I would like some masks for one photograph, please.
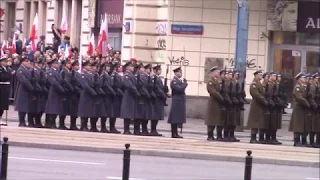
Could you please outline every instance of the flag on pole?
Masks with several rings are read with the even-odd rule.
[[[92,33],[88,47],[87,55],[88,54],[90,56],[92,56],[94,52],[94,44],[95,46],[94,34]]]
[[[104,24],[104,20],[103,18],[100,26],[100,30],[98,38],[98,42],[97,49],[96,51],[98,55],[102,54],[103,42],[103,34]]]
[[[68,27],[67,16],[65,12],[63,12],[62,21],[61,20],[60,30],[62,34],[65,34],[68,29]]]
[[[36,45],[37,47],[38,33],[38,16],[36,13],[34,20],[34,21],[31,28],[30,35],[29,39],[30,39],[32,50],[34,51],[38,50],[37,49]]]
[[[78,61],[79,63],[79,68],[78,72],[81,73],[82,71],[82,55],[79,55]]]
[[[1,56],[2,58],[5,54],[6,44],[6,40],[3,40],[3,42],[1,48]]]
[[[109,52],[108,43],[108,15],[106,12],[105,15],[103,27],[103,36],[102,34],[103,45],[102,54],[103,56],[107,56]]]

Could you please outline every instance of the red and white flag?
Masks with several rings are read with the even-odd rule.
[[[92,33],[88,47],[87,55],[88,54],[90,56],[92,56],[94,52],[94,44],[95,46],[94,34]]]
[[[98,42],[96,52],[98,55],[102,54],[103,45],[104,39],[103,35],[104,23],[105,23],[103,19],[102,19],[100,27],[100,30],[98,38]]]
[[[36,13],[34,20],[34,21],[31,28],[30,35],[29,39],[30,39],[32,50],[35,51],[37,50],[38,34],[38,16]]]
[[[68,28],[67,16],[65,12],[63,14],[61,23],[60,28],[61,33],[64,34],[67,32]]]
[[[109,52],[108,41],[108,14],[105,14],[104,22],[103,27],[102,38],[103,42],[102,53],[103,56],[107,56]]]

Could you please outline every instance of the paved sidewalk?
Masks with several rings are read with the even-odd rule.
[[[23,128],[10,126],[6,127],[1,127],[1,136],[9,137],[9,143],[13,146],[18,146],[40,148],[49,148],[67,150],[74,150],[113,153],[122,153],[125,143],[130,143],[133,154],[153,156],[158,156],[180,158],[231,161],[236,161],[243,162],[247,150],[252,150],[255,163],[260,163],[284,165],[302,166],[319,167],[319,149],[311,148],[303,148],[288,146],[279,146],[243,143],[208,142],[206,140],[192,139],[175,139],[163,137],[151,137],[109,134],[73,131],[68,131],[45,129]]]

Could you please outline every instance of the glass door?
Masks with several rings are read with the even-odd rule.
[[[273,67],[273,71],[281,73],[282,77],[282,84],[285,92],[284,92],[287,99],[287,103],[292,101],[292,92],[294,85],[294,77],[301,71],[302,65],[302,56],[303,52],[300,50],[286,49],[282,49],[278,48],[273,50],[273,61],[272,65]]]

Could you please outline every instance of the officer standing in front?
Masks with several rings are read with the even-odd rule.
[[[48,84],[49,84],[47,79],[46,74],[44,67],[44,60],[43,58],[39,58],[38,61],[35,62],[34,67],[34,68],[39,69],[35,72],[38,72],[39,80],[39,82],[38,82],[41,88],[41,92],[39,93],[38,102],[38,110],[37,114],[35,118],[35,127],[38,128],[42,128],[43,126],[41,120],[42,114],[44,113],[48,96],[48,92],[49,88]]]
[[[151,130],[150,135],[153,136],[163,136],[157,130],[157,126],[159,121],[162,120],[164,120],[164,107],[167,96],[165,92],[164,91],[164,85],[160,77],[160,76],[162,72],[161,65],[156,65],[158,66],[154,66],[153,68],[154,76],[153,74],[154,82],[154,89],[156,97],[154,101],[153,114],[151,121]]]
[[[3,112],[9,109],[9,105],[10,89],[11,88],[10,83],[13,73],[14,73],[9,66],[10,66],[10,59],[6,58],[2,57],[4,58],[0,58],[0,123],[1,123],[0,125],[7,125],[5,121],[4,123],[2,120]]]
[[[309,111],[310,111],[311,105],[308,101],[307,96],[307,81],[306,76],[304,73],[300,72],[295,78],[296,82],[297,82],[293,90],[293,109],[290,121],[289,127],[289,131],[294,133],[294,146],[305,147],[307,146],[307,139],[308,131],[305,126],[309,126],[308,119],[311,115]]]
[[[77,116],[78,111],[79,101],[80,97],[81,89],[82,88],[80,83],[79,80],[81,80],[81,74],[77,71],[81,68],[79,68],[79,63],[78,61],[74,61],[71,65],[72,65],[71,75],[70,79],[70,83],[73,89],[74,90],[70,96],[70,130],[79,130],[76,123],[78,115]]]
[[[134,69],[134,64],[130,61],[125,64],[126,70],[123,81],[124,81],[125,89],[121,105],[121,112],[120,117],[124,119],[124,134],[130,135],[132,134],[130,130],[130,121],[135,118],[135,107],[138,100],[141,96],[137,89],[137,80],[134,74],[133,75]]]
[[[268,107],[268,102],[265,97],[265,89],[262,84],[261,82],[262,78],[262,74],[263,75],[261,70],[257,70],[259,71],[254,72],[254,77],[253,81],[250,86],[250,93],[252,97],[252,101],[250,105],[249,115],[248,118],[247,127],[251,129],[251,136],[250,143],[259,143],[263,141],[264,139],[264,134],[259,134],[259,141],[257,141],[257,137],[258,131],[263,123],[264,119],[263,118],[266,111]]]
[[[19,112],[18,113],[19,121],[19,127],[25,127],[26,125],[25,120],[26,114],[30,112],[30,108],[33,104],[33,100],[35,96],[35,89],[31,83],[31,71],[28,70],[33,67],[32,66],[29,60],[25,57],[21,59],[21,64],[17,71],[16,75],[17,79],[17,89],[15,97],[15,103],[14,101],[15,107],[15,111]]]
[[[183,78],[182,77],[182,72],[181,67],[179,67],[173,70],[173,71],[175,75],[172,80],[170,84],[172,95],[172,102],[170,111],[168,119],[168,123],[171,124],[171,128],[172,138],[184,138],[178,134],[178,125],[186,123],[186,96],[185,91],[188,85],[187,80]]]
[[[205,124],[207,127],[207,134],[208,136],[206,140],[211,141],[215,140],[214,134],[214,130],[216,125],[221,124],[222,118],[221,114],[222,112],[223,107],[224,99],[221,94],[220,77],[220,71],[217,66],[215,66],[210,69],[210,79],[207,84],[207,90],[209,94],[210,98],[209,97],[208,104],[205,119]],[[222,133],[221,135],[218,136],[222,136]]]
[[[63,108],[64,108],[63,104],[66,97],[64,87],[61,85],[63,80],[59,71],[59,65],[58,60],[54,59],[47,63],[51,66],[46,75],[50,84],[49,94],[48,95],[48,99],[46,105],[45,113],[49,115],[49,121],[46,125],[47,128],[57,128],[56,124],[56,120],[57,116],[62,114],[64,110]]]

